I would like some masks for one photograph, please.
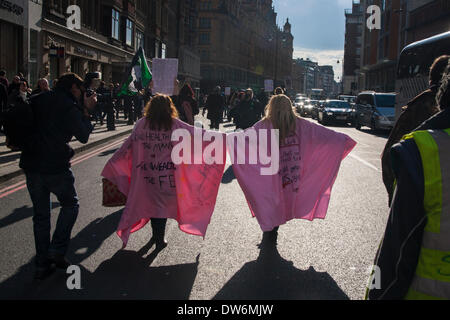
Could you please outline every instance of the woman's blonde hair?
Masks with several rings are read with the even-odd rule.
[[[280,136],[280,145],[282,145],[286,138],[294,134],[296,130],[296,121],[298,116],[294,110],[291,100],[286,95],[282,94],[280,95],[276,95],[271,98],[265,110],[265,116],[264,120],[270,120],[274,128],[279,130]]]

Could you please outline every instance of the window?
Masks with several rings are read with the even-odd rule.
[[[119,40],[119,35],[120,15],[118,11],[114,9],[112,9],[112,30],[111,37],[115,39]]]
[[[199,27],[202,29],[210,29],[211,27],[211,19],[207,18],[200,18],[199,21]]]
[[[200,10],[211,10],[212,8],[212,4],[211,0],[202,0],[200,3]]]
[[[210,44],[210,34],[208,33],[200,33],[199,38],[199,44]]]
[[[201,50],[200,53],[201,59],[204,61],[208,61],[210,57],[209,52],[208,50]]]
[[[142,32],[138,30],[136,32],[136,49],[137,51],[140,47],[144,48],[144,36],[143,32]]]
[[[127,19],[126,22],[126,43],[128,46],[132,46],[133,44],[133,23],[131,20]]]
[[[161,46],[161,58],[164,59],[166,58],[166,44],[162,43]]]

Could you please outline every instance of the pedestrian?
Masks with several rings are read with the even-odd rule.
[[[244,130],[251,127],[258,122],[261,118],[261,106],[258,100],[254,98],[253,90],[249,88],[245,92],[245,96],[237,108],[237,111],[239,119],[239,128],[244,129]]]
[[[437,94],[437,103],[442,111],[431,118],[410,134],[406,135],[402,141],[391,148],[392,167],[396,180],[396,187],[384,237],[375,259],[376,270],[370,280],[372,287],[367,290],[366,298],[372,300],[411,300],[450,299],[449,277],[450,273],[449,247],[450,243],[450,216],[447,211],[450,204],[450,156],[448,152],[450,143],[450,63],[442,79],[441,86]]]
[[[284,88],[278,87],[277,87],[274,92],[275,95],[281,95],[285,94],[284,90],[282,89]]]
[[[279,226],[293,219],[306,219],[311,221],[315,219],[324,219],[326,215],[332,188],[337,176],[341,162],[349,154],[357,143],[346,135],[331,130],[303,119],[294,113],[291,100],[286,95],[278,95],[271,98],[266,109],[265,118],[254,126],[255,137],[268,137],[264,139],[258,138],[257,147],[250,145],[249,147],[236,144],[230,145],[231,141],[245,141],[253,127],[244,132],[232,133],[228,139],[230,155],[235,160],[238,153],[245,152],[245,161],[233,162],[233,170],[239,183],[242,188],[251,211],[256,218],[264,234],[262,239],[261,246],[272,246],[276,245]],[[256,163],[251,159],[256,155],[249,150],[258,150],[259,155],[267,154],[269,146],[271,150],[270,164],[260,158]]]
[[[0,70],[0,83],[4,85],[6,88],[7,90],[9,86],[9,82],[6,76],[6,71],[4,70]]]
[[[39,79],[37,84],[37,88],[32,91],[31,95],[34,95],[39,94],[43,92],[46,92],[50,90],[49,84],[47,79],[43,78]]]
[[[225,103],[223,96],[221,94],[221,86],[216,86],[212,94],[208,96],[206,104],[206,109],[208,113],[207,117],[211,122],[211,129],[218,129],[222,119],[224,105]]]
[[[104,110],[106,114],[107,131],[115,131],[115,118],[114,97],[114,86],[111,82],[108,87],[108,90],[103,93],[104,105]]]
[[[178,95],[171,97],[173,101],[179,115],[179,119],[191,125],[194,125],[195,116],[199,114],[199,109],[197,100],[195,98],[194,92],[189,84],[184,84],[180,91]]]
[[[29,143],[22,151],[20,162],[20,166],[25,172],[27,186],[33,205],[33,223],[36,251],[36,279],[43,279],[47,277],[54,271],[54,267],[66,269],[71,263],[65,258],[70,241],[71,232],[77,218],[79,209],[79,203],[74,184],[74,178],[71,168],[70,159],[75,155],[69,144],[73,137],[82,143],[87,143],[93,128],[89,119],[89,111],[96,106],[96,94],[88,95],[84,94],[83,81],[80,77],[70,72],[60,77],[55,90],[36,96],[31,104],[34,118],[36,123],[35,131]],[[61,205],[61,209],[52,239],[50,239],[50,212],[50,193],[55,194]]]
[[[0,82],[0,132],[3,132],[3,126],[4,116],[4,112],[6,112],[8,101],[8,97],[7,88],[8,87],[3,84],[5,82]]]
[[[114,86],[114,104],[116,115],[116,120],[119,120],[120,115],[120,111],[123,111],[123,98],[118,96],[118,94],[120,91],[120,87],[119,83],[116,83]]]
[[[134,113],[134,120],[135,122],[141,118],[142,116],[143,108],[143,104],[145,91],[143,88],[140,92],[139,90],[138,93],[133,97]]]
[[[98,102],[95,109],[95,119],[96,123],[100,122],[100,124],[102,127],[104,123],[104,119],[106,115],[106,102],[107,96],[109,92],[108,88],[106,88],[106,83],[103,81],[101,81],[99,86],[96,90]],[[91,89],[95,90],[95,87]]]
[[[231,111],[231,115],[233,119],[236,129],[242,129],[241,115],[239,111],[239,107],[244,100],[245,98],[245,91],[243,90],[241,90],[237,95],[236,99],[234,101],[234,106]]]
[[[382,155],[382,165],[383,181],[389,196],[389,205],[391,204],[394,190],[394,176],[391,165],[390,150],[393,145],[399,142],[404,135],[409,133],[433,115],[440,111],[436,103],[436,95],[439,88],[443,73],[449,61],[450,57],[449,55],[437,58],[431,67],[429,77],[430,88],[425,91],[408,103],[403,109],[401,114],[389,136]]]
[[[133,97],[126,95],[123,96],[124,105],[124,109],[125,119],[128,119],[127,124],[128,125],[134,125],[135,121],[134,120],[134,112]]]
[[[6,146],[13,151],[20,151],[22,148],[32,128],[32,120],[33,118],[29,104],[30,95],[28,91],[28,85],[24,78],[19,81],[19,91],[13,90],[8,98],[6,112],[4,115],[4,123],[6,138]]]
[[[13,79],[12,83],[8,85],[8,96],[12,94],[15,91],[19,91],[19,90],[21,79],[20,77],[16,75]]]
[[[126,247],[130,234],[140,230],[151,220],[152,234],[148,247],[155,245],[158,252],[167,246],[165,235],[167,219],[176,219],[181,230],[189,234],[204,236],[212,214],[214,210],[215,201],[225,165],[225,158],[222,164],[206,164],[203,159],[199,165],[188,165],[177,168],[172,157],[172,152],[177,144],[171,140],[174,131],[178,129],[183,132],[187,132],[193,137],[195,128],[179,120],[177,110],[169,96],[157,94],[153,97],[144,109],[144,117],[137,122],[131,135],[106,165],[101,175],[112,183],[128,198],[118,228],[118,234]],[[224,134],[214,133],[224,140]],[[204,151],[208,142],[199,150]],[[222,150],[225,152],[225,143]]]
[[[57,85],[58,79],[54,79],[52,82],[52,90],[56,89]]]

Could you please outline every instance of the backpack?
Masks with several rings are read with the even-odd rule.
[[[25,101],[20,97],[18,96],[11,99],[6,109],[2,115],[4,133],[6,137],[6,141],[7,147],[13,151],[23,151],[23,150],[33,133],[34,120],[32,108],[29,98]]]

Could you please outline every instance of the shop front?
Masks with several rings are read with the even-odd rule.
[[[108,83],[113,82],[120,82],[126,68],[133,58],[133,53],[122,50],[100,40],[73,30],[68,29],[51,21],[44,20],[43,27],[43,42],[44,46],[43,55],[43,65],[42,76],[46,77],[52,82],[63,74],[69,72],[74,72],[83,78],[88,72],[100,72],[102,75],[102,80]]]
[[[25,61],[24,57],[26,52],[25,32],[27,27],[27,2],[24,0],[17,0],[15,1],[2,1],[0,8],[0,68],[6,71],[8,79],[12,79],[19,72],[25,73],[26,71]]]

